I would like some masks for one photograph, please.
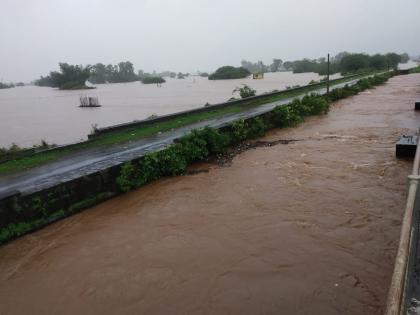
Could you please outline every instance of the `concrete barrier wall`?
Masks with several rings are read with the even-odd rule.
[[[73,180],[62,183],[53,187],[30,194],[22,194],[18,192],[12,193],[0,200],[0,229],[4,228],[10,224],[15,224],[21,222],[33,221],[41,217],[47,217],[55,212],[62,211],[63,215],[77,205],[80,205],[80,211],[83,207],[83,202],[104,194],[109,197],[116,195],[120,192],[116,183],[116,179],[120,172],[120,164],[102,171],[93,173]]]

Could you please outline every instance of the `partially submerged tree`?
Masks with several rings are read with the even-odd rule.
[[[51,72],[49,76],[45,77],[41,77],[40,79],[35,81],[35,85],[44,86],[57,87],[60,89],[82,89],[87,88],[86,84],[85,84],[90,75],[91,69],[90,65],[85,67],[76,65],[70,65],[66,63],[59,63],[60,72],[55,71]]]
[[[212,74],[207,79],[212,80],[231,79],[235,79],[248,77],[251,73],[246,69],[242,67],[224,66],[219,68]]]
[[[273,62],[270,66],[271,73],[272,72],[278,72],[282,66],[283,61],[280,59],[273,59]]]
[[[145,76],[147,77],[143,77],[141,81],[144,84],[160,84],[166,82],[164,78],[157,76]]]
[[[92,67],[91,75],[88,80],[92,83],[95,84],[100,84],[107,83],[109,79],[109,73],[107,68],[104,64],[100,63],[98,63],[93,66]]]
[[[126,62],[121,62],[116,65],[110,64],[106,66],[102,63],[98,63],[92,67],[91,77],[90,75],[89,81],[95,84],[100,83],[118,83],[138,81],[139,80],[139,76],[135,74],[133,64],[128,61],[124,61]]]
[[[3,89],[12,88],[16,86],[12,83],[8,84],[0,82],[0,89]]]
[[[403,63],[407,63],[410,59],[409,55],[406,53],[404,53],[400,55],[401,59],[401,61],[399,62]]]
[[[254,63],[250,61],[242,60],[241,62],[241,66],[246,69],[251,73],[265,73],[270,71],[270,66],[265,65],[262,61],[257,61],[259,62]]]

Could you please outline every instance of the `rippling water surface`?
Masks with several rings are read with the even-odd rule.
[[[228,167],[211,164],[196,164],[194,175],[166,178],[111,200],[0,247],[0,314],[254,314],[377,315],[382,314],[398,245],[401,217],[405,205],[407,176],[411,172],[412,162],[395,159],[395,142],[401,134],[417,132],[420,114],[413,112],[413,100],[420,95],[420,74],[392,78],[388,84],[338,102],[327,116],[312,117],[296,128],[273,130],[263,140],[297,139],[295,143],[256,148],[236,156]]]

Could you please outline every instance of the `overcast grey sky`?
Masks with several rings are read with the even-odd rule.
[[[392,51],[420,55],[420,0],[229,0],[0,0],[0,81],[29,81],[58,68],[58,61],[76,64],[113,63],[128,60],[133,62],[136,69],[193,72],[197,70],[212,71],[222,65],[238,65],[242,59],[269,62],[276,57],[284,60],[325,56],[327,52],[336,53],[342,51],[375,53]]]

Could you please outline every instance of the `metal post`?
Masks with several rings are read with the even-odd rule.
[[[327,94],[329,94],[330,87],[330,83],[329,80],[330,82],[329,76],[330,78],[330,55],[328,52],[327,61]]]

